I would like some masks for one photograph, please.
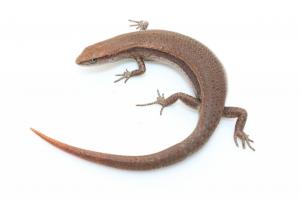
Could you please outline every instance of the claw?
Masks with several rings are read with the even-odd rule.
[[[159,96],[156,98],[162,100],[160,101],[164,100],[164,93],[160,94],[160,92],[157,88],[157,95]]]
[[[147,106],[157,104],[157,101],[152,102],[143,104],[136,104],[136,106]]]
[[[128,21],[136,23],[139,23],[139,21],[135,20],[133,20],[129,19]],[[132,26],[132,25],[131,24],[131,26]]]
[[[249,138],[249,135],[247,135],[248,139],[248,141],[254,143],[254,141]]]
[[[133,20],[127,20],[129,21],[135,23],[130,25],[131,27],[136,26],[136,29],[138,29],[142,31],[147,29],[147,28],[149,24],[148,22],[143,20],[139,21]]]
[[[114,81],[114,83],[118,82],[124,79],[125,79],[124,83],[126,83],[129,79],[131,76],[131,72],[126,69],[124,73],[120,74],[116,74],[115,76],[122,76],[120,78]]]
[[[162,115],[162,113],[165,107],[163,105],[160,110],[160,115]]]
[[[236,131],[234,135],[234,141],[237,147],[239,146],[237,140],[238,137],[241,140],[243,149],[247,148],[246,147],[246,144],[251,150],[255,151],[255,149],[251,146],[250,142],[254,143],[252,142],[254,141],[249,138],[249,135],[246,134],[242,131]]]
[[[242,144],[242,148],[245,149],[246,145],[245,147],[245,139],[243,139],[241,140]]]
[[[239,147],[238,140],[237,142],[237,138],[238,137],[234,136],[234,141],[236,146]]]
[[[255,149],[251,146],[250,142],[254,143],[254,141],[249,138],[249,135],[246,135],[246,140],[245,140],[248,146],[251,150],[255,151]]]
[[[158,104],[162,106],[160,110],[160,115],[162,115],[162,113],[166,105],[166,100],[164,96],[164,93],[160,94],[159,90],[157,88],[157,93],[158,97],[157,97],[156,101],[148,103],[142,104],[138,104],[135,106],[147,106],[155,104]]]

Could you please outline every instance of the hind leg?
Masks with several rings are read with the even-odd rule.
[[[239,138],[240,139],[242,143],[242,147],[245,148],[247,143],[247,146],[254,151],[256,150],[251,146],[250,142],[254,143],[253,142],[249,137],[247,134],[245,134],[243,130],[247,119],[247,112],[245,109],[237,107],[224,107],[223,114],[224,117],[233,118],[238,118],[236,122],[234,136],[234,141],[237,147],[238,145],[237,139]]]
[[[164,97],[164,94],[160,94],[159,90],[157,90],[158,97],[157,97],[156,101],[150,103],[142,104],[137,104],[137,106],[147,106],[155,104],[158,104],[162,106],[161,110],[160,111],[160,115],[162,115],[162,112],[164,108],[174,103],[178,100],[180,100],[185,103],[185,104],[195,108],[197,108],[199,107],[201,102],[200,99],[196,98],[184,93],[179,92],[172,95],[167,98]]]

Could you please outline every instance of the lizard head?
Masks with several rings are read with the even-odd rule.
[[[97,63],[100,61],[104,61],[108,56],[106,52],[103,50],[105,49],[102,44],[102,42],[86,47],[78,57],[77,56],[76,62],[77,64],[84,65],[88,65]]]
[[[122,50],[120,47],[119,37],[115,37],[92,45],[85,48],[81,54],[80,54],[76,60],[76,63],[82,65],[89,65],[97,63],[103,63],[115,61],[121,59],[122,55]]]

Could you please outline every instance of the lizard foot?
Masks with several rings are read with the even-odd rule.
[[[146,30],[149,24],[148,22],[143,20],[139,21],[134,20],[129,20],[129,21],[134,23],[129,26],[136,26],[136,29],[141,30],[139,31],[143,31]]]
[[[251,145],[250,143],[253,143],[253,139],[252,141],[249,137],[250,136],[246,134],[242,131],[240,130],[236,130],[238,131],[235,131],[234,136],[234,141],[237,147],[239,146],[238,143],[237,139],[239,138],[241,140],[243,149],[245,149],[246,145],[247,143],[247,145],[251,150],[255,151],[255,150]]]
[[[138,104],[135,106],[147,106],[155,104],[158,104],[162,106],[160,111],[160,115],[162,115],[163,109],[167,106],[167,102],[165,98],[163,92],[161,95],[158,89],[157,91],[157,96],[158,94],[156,101],[150,103],[142,104]]]
[[[120,76],[120,78],[114,81],[114,83],[118,82],[124,79],[125,79],[124,83],[126,83],[132,75],[132,73],[126,69],[122,74],[116,74],[116,76]]]

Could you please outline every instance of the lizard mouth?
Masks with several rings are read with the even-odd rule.
[[[85,65],[89,63],[89,60],[87,59],[82,58],[82,54],[79,56],[78,57],[75,62],[77,63],[75,64],[84,65]]]
[[[82,65],[88,65],[95,64],[99,61],[98,60],[97,58],[93,58],[88,60],[83,60],[77,59],[76,62],[77,64]]]
[[[86,65],[95,64],[98,60],[98,56],[93,54],[96,54],[92,52],[88,49],[90,48],[85,48],[87,49],[84,49],[82,53],[78,56],[75,62],[80,65]]]

